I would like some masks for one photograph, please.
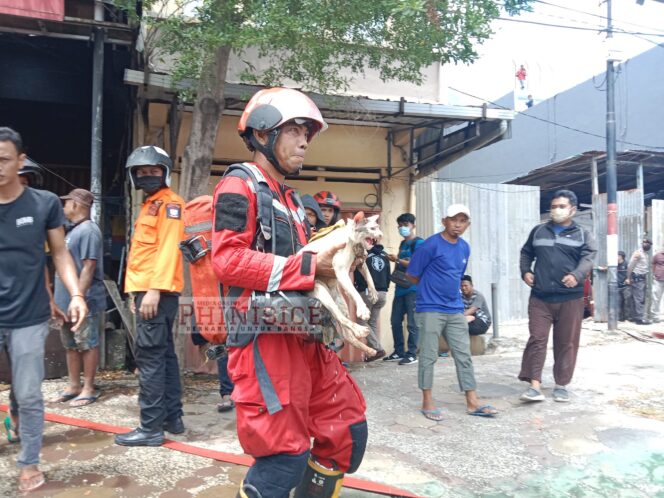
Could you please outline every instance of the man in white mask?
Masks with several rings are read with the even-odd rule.
[[[584,280],[592,268],[597,249],[592,235],[573,221],[578,202],[575,194],[568,190],[557,190],[551,202],[551,221],[534,227],[521,251],[520,266],[522,278],[532,289],[528,308],[530,337],[523,354],[521,370],[518,378],[531,384],[521,397],[521,401],[543,401],[545,398],[541,390],[541,376],[546,357],[547,345],[550,330],[553,325],[554,377],[556,386],[552,392],[554,401],[569,402],[569,394],[566,388],[573,376],[579,344],[580,333],[584,307]]]

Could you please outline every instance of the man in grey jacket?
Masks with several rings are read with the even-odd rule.
[[[523,354],[521,370],[518,378],[531,384],[521,397],[522,401],[541,401],[545,399],[540,389],[542,371],[545,362],[549,332],[553,324],[554,376],[556,386],[553,391],[553,401],[569,402],[569,395],[566,388],[573,376],[578,350],[584,306],[584,280],[592,268],[597,249],[591,234],[573,221],[578,202],[575,194],[568,190],[557,190],[551,202],[551,221],[534,227],[521,251],[520,267],[522,278],[532,289],[528,308],[530,337]]]

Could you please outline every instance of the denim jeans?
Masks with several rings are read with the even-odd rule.
[[[394,343],[394,351],[401,356],[405,355],[404,347],[403,322],[404,315],[407,315],[407,325],[408,335],[407,344],[408,348],[407,353],[416,357],[418,340],[418,328],[415,319],[415,308],[416,292],[408,292],[406,295],[394,297],[391,316],[391,325]]]
[[[28,327],[13,329],[0,328],[0,349],[7,343],[12,369],[12,386],[13,394],[18,405],[18,414],[20,419],[19,430],[19,436],[21,440],[21,449],[17,462],[19,467],[31,465],[39,463],[39,454],[41,449],[44,425],[44,404],[41,390],[41,386],[44,376],[44,347],[46,338],[49,332],[48,321]]]
[[[220,385],[219,392],[222,397],[233,393],[234,385],[230,378],[228,374],[227,366],[228,362],[228,357],[229,356],[225,355],[217,360],[219,384]]]

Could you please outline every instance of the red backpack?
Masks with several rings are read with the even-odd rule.
[[[192,303],[195,320],[195,331],[211,344],[222,344],[226,342],[227,333],[223,318],[223,310],[220,295],[219,282],[212,268],[211,247],[211,241],[213,217],[213,197],[205,194],[190,201],[185,205],[184,218],[186,240],[180,243],[180,248],[188,265],[192,291]]]

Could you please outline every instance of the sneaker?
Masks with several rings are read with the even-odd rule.
[[[380,350],[373,356],[369,357],[365,357],[364,362],[372,362],[384,357],[385,357],[386,353],[384,350]]]
[[[383,361],[391,362],[398,361],[402,360],[404,357],[395,352],[383,358]]]
[[[520,396],[520,400],[525,401],[532,402],[537,401],[541,401],[545,400],[545,396],[540,391],[531,387]]]
[[[559,402],[569,402],[570,400],[569,394],[565,387],[556,387],[553,391],[553,397],[554,401]]]
[[[416,356],[412,355],[407,355],[397,364],[401,365],[405,365],[414,364],[418,363],[418,360]]]

